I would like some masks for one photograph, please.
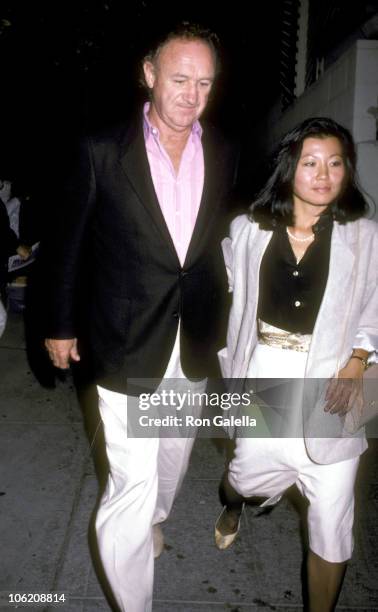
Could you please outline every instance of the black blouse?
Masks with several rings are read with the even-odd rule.
[[[330,250],[332,230],[332,217],[328,215],[323,215],[313,228],[315,238],[298,264],[290,244],[285,227],[278,227],[274,232],[262,259],[259,278],[258,318],[274,326],[295,333],[312,334],[328,278]]]

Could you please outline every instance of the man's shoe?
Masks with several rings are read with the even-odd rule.
[[[162,553],[164,549],[164,536],[161,528],[159,524],[157,524],[152,526],[153,536],[153,549],[154,559],[159,558]]]
[[[228,512],[227,506],[224,507],[221,513],[216,522],[215,527],[215,544],[219,550],[224,550],[232,545],[239,531],[240,526],[241,516],[245,505],[243,502],[241,509],[236,528],[232,533],[226,534],[222,533],[222,521],[225,521],[227,510]]]

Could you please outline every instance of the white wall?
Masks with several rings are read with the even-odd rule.
[[[352,132],[357,143],[362,142],[370,142],[376,140],[376,128],[377,123],[375,118],[369,110],[375,107],[378,112],[378,41],[363,40],[357,41],[356,50],[356,61],[354,77],[354,88],[353,119]]]
[[[376,139],[378,116],[378,41],[358,41],[357,46],[355,79],[354,102],[353,121],[352,132],[357,143],[358,163],[359,174],[362,186],[375,203],[371,205],[374,216],[378,221],[378,143]],[[373,116],[376,111],[377,116]]]
[[[371,211],[371,217],[378,221],[378,142],[366,142],[357,144],[358,164],[358,171],[361,185],[364,189],[366,198],[369,203]]]

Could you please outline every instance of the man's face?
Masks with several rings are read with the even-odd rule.
[[[207,44],[199,40],[174,39],[166,44],[161,50],[155,64],[145,61],[144,68],[145,79],[152,95],[152,102],[150,112],[150,119],[162,128],[167,127],[177,132],[184,131],[191,127],[205,109],[215,74],[215,66],[213,54]]]

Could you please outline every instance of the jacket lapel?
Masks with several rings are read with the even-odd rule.
[[[235,370],[233,374],[234,377],[243,378],[246,374],[248,365],[257,340],[257,324],[256,320],[259,295],[259,276],[261,263],[263,256],[272,236],[272,231],[256,231],[257,224],[251,224],[251,230],[248,234],[246,248],[242,249],[243,259],[238,259],[234,265],[237,266],[237,272],[245,278],[245,295],[242,300],[243,310],[241,317],[240,331],[238,331],[238,339],[235,352]],[[253,260],[255,265],[251,265],[252,261],[250,257],[252,251],[254,254]]]
[[[213,135],[204,130],[202,138],[202,142],[204,159],[204,183],[201,201],[195,225],[186,256],[184,266],[190,265],[201,247],[201,243],[205,240],[207,233],[211,226],[210,221],[212,217],[218,212],[220,204],[220,198],[216,196],[219,191],[219,184],[223,183],[223,178],[220,172],[221,159],[221,153]]]
[[[134,123],[139,127],[129,130],[120,144],[120,162],[125,173],[134,190],[142,204],[145,208],[164,239],[168,243],[177,263],[178,259],[176,251],[162,212],[159,203],[154,187],[145,146],[143,131],[143,124],[140,115]]]
[[[343,340],[340,336],[340,330],[345,334],[345,326],[348,320],[348,305],[352,303],[355,279],[354,262],[358,228],[356,224],[339,225],[335,222],[332,234],[328,280],[314,330],[308,359],[306,375],[309,376],[313,367],[318,371],[321,366],[319,362],[319,355],[325,356],[324,361],[325,367],[327,358],[331,358]],[[323,374],[319,371],[318,377]]]
[[[273,231],[259,230],[258,232],[249,234],[249,244],[247,252],[254,252],[254,257],[255,265],[251,265],[251,261],[247,261],[248,271],[248,301],[254,304],[256,310],[257,310],[257,306],[259,297],[259,280],[261,263],[263,256],[273,234]],[[256,318],[256,311],[251,315]]]

